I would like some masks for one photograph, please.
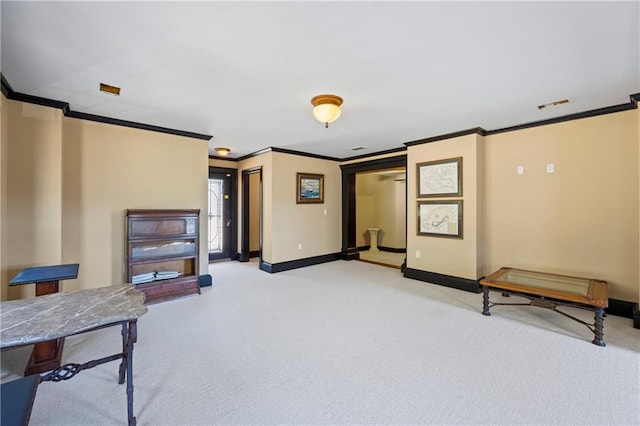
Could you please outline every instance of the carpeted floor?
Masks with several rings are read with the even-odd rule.
[[[363,261],[381,265],[393,267],[397,269],[400,269],[406,258],[406,253],[396,253],[384,251],[372,252],[365,250],[359,252],[360,260]]]
[[[139,338],[134,353],[135,411],[139,425],[244,424],[507,424],[640,425],[640,330],[634,329],[629,319],[610,316],[605,319],[605,348],[591,344],[592,334],[586,327],[541,308],[494,307],[490,318],[480,314],[483,296],[403,278],[398,270],[361,262],[335,262],[274,274],[259,271],[255,263],[224,262],[209,266],[215,285],[203,289],[201,295],[153,305],[138,323]],[[67,382],[40,384],[30,425],[101,425],[126,423],[126,387],[117,384],[117,362],[86,370]],[[120,331],[115,327],[66,339],[64,362],[83,362],[120,351]],[[29,347],[2,352],[3,373],[19,375],[29,352]],[[571,310],[572,314],[592,320],[589,311]]]

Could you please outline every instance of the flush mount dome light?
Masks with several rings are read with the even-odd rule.
[[[223,147],[216,147],[215,150],[218,155],[223,156],[227,156],[230,152],[231,151],[229,148]]]
[[[342,105],[343,99],[339,96],[328,94],[321,95],[318,95],[312,98],[311,102],[314,107],[313,112],[314,117],[319,121],[325,124],[325,128],[328,128],[328,124],[333,122],[339,118],[341,114],[340,106]]]

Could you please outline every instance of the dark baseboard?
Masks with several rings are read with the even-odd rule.
[[[237,260],[241,262],[247,262],[251,259],[250,258],[248,255],[244,255],[244,257],[242,253],[237,253]]]
[[[477,281],[463,278],[457,277],[405,267],[404,270],[404,277],[453,288],[471,292],[480,293],[480,286]]]
[[[378,246],[378,249],[381,251],[396,253],[406,253],[406,248],[393,248],[381,246]],[[367,251],[370,249],[370,245],[364,245],[366,246],[361,246],[357,247],[358,252],[359,251]]]
[[[379,250],[382,251],[396,253],[406,253],[406,248],[393,248],[381,246],[378,246]]]
[[[199,275],[199,286],[201,287],[212,286],[212,276],[209,274]]]
[[[258,250],[254,250],[256,251],[250,251],[249,256],[249,258],[253,258],[261,256],[260,255],[260,251]]]
[[[640,328],[640,312],[638,309],[638,304],[622,300],[608,298],[608,308],[605,309],[605,313],[608,315],[613,315],[626,318],[632,319],[634,328]]]
[[[354,260],[358,260],[360,257],[358,248],[351,248],[346,251],[341,252],[339,255],[340,260],[345,260],[349,261]]]
[[[260,261],[260,269],[266,272],[274,273],[320,264],[335,261],[340,259],[340,253],[329,254],[302,259],[300,259],[272,264],[265,261]]]
[[[606,315],[613,315],[633,319],[633,313],[634,303],[610,298],[608,300],[608,306],[605,310]]]

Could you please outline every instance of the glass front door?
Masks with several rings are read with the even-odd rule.
[[[208,246],[209,260],[230,259],[233,253],[231,251],[233,234],[232,201],[232,180],[230,174],[210,172],[208,183],[209,192],[208,197],[209,202],[208,213]]]

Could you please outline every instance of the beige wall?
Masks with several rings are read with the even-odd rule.
[[[509,266],[603,279],[609,282],[609,295],[613,298],[632,301],[638,301],[638,222],[638,123],[636,111],[626,111],[486,137],[486,176],[487,212],[485,225],[487,234],[484,247],[487,258],[485,274],[502,266]],[[546,164],[554,163],[555,173],[546,173]],[[524,166],[524,174],[520,176],[515,173],[518,165]]]
[[[374,195],[360,195],[362,192],[359,184],[363,181],[356,176],[356,246],[359,247],[370,245],[370,239],[368,229],[375,226],[374,211],[375,211],[374,204]]]
[[[408,153],[408,168],[415,170],[415,163],[457,156],[463,156],[464,241],[416,235],[416,190],[415,173],[408,173],[409,214],[407,250],[408,267],[428,271],[472,279],[487,275],[503,266],[598,278],[609,282],[610,298],[638,302],[640,293],[639,236],[640,219],[639,190],[639,152],[640,134],[638,109],[623,112],[486,136],[471,135],[410,147]],[[554,164],[555,173],[546,173],[547,164]],[[525,167],[523,176],[516,173],[517,165]],[[421,250],[422,259],[416,259],[415,250]]]
[[[356,245],[360,247],[370,244],[370,237],[367,228],[376,227],[381,229],[378,238],[378,244],[383,247],[394,248],[406,248],[406,242],[406,182],[399,182],[395,179],[402,175],[385,175],[374,173],[358,173],[356,177]]]
[[[398,176],[387,176],[381,183],[381,192],[379,197],[376,197],[376,207],[378,227],[381,229],[378,241],[379,246],[399,249],[406,248],[406,186],[406,182],[399,182],[395,180]]]
[[[390,154],[375,155],[368,157],[360,158],[353,160],[348,160],[340,162],[341,165],[346,165],[359,163],[382,159],[386,158],[395,157],[403,155],[406,155],[406,151],[398,151],[400,152],[388,153]],[[401,148],[402,143],[399,143],[399,144]]]
[[[209,158],[208,161],[208,165],[213,167],[217,167],[231,169],[237,169],[238,167],[238,163],[237,161],[229,160],[222,160],[214,158]]]
[[[272,250],[271,260],[264,259],[272,263],[276,263],[341,252],[341,173],[338,162],[281,153],[273,153],[273,189],[271,206],[272,212],[271,220]],[[324,174],[324,204],[296,204],[296,172]],[[302,244],[302,249],[298,249],[298,244]]]
[[[242,171],[258,167],[262,168],[263,189],[262,206],[262,259],[271,264],[340,252],[341,248],[341,173],[337,162],[274,152],[265,153],[240,161],[238,165],[239,200],[242,200]],[[296,204],[296,172],[325,174],[325,204]],[[241,221],[242,207],[239,201],[238,215]],[[242,235],[239,228],[238,243],[240,248]],[[298,244],[302,244],[302,249],[298,250]]]
[[[124,257],[124,210],[128,208],[196,208],[207,211],[207,165],[237,168],[240,182],[241,171],[261,165],[263,181],[263,260],[275,263],[339,252],[341,245],[341,173],[338,162],[270,152],[238,162],[208,159],[206,141],[62,117],[60,110],[2,99],[0,176],[2,189],[0,209],[2,299],[33,295],[33,286],[8,289],[8,281],[24,267],[65,262],[80,262],[80,278],[64,282],[64,289],[95,287],[122,281]],[[504,265],[573,275],[590,276],[610,281],[610,298],[639,301],[640,177],[640,109],[623,112],[488,136],[472,135],[409,147],[407,182],[408,198],[407,259],[409,267],[474,280]],[[463,156],[464,240],[416,236],[416,196],[415,167],[418,162]],[[296,172],[325,174],[325,204],[295,204]],[[206,238],[201,239],[200,273],[207,273]],[[547,163],[554,163],[556,173],[548,174],[545,170]],[[517,165],[524,165],[525,173],[519,177],[515,172]],[[206,220],[201,220],[201,235],[206,235]],[[421,251],[421,259],[415,257],[416,249]]]
[[[260,167],[262,175],[262,193],[261,206],[263,218],[262,219],[262,251],[261,255],[263,260],[271,263],[272,253],[272,175],[273,152],[267,152],[238,162],[238,174],[237,178],[238,196],[238,236],[237,247],[240,252],[242,245],[242,202],[243,196],[242,173],[244,171]]]
[[[25,267],[52,264],[59,264],[62,260],[62,224],[61,220],[62,188],[61,174],[62,138],[61,125],[62,115],[61,110],[7,100],[4,105],[7,109],[3,126],[5,132],[6,156],[2,161],[6,161],[6,208],[4,214],[7,226],[2,229],[8,249],[3,254],[3,287],[7,287],[10,280]],[[32,296],[36,293],[33,284],[9,288],[6,297],[12,299]]]
[[[482,141],[476,134],[419,145],[410,146],[408,150],[407,165],[408,169],[407,178],[408,217],[407,230],[407,266],[410,268],[474,280],[480,278],[478,227],[478,218],[481,214],[478,210],[478,155]],[[442,200],[463,200],[463,239],[425,236],[417,236],[417,183],[416,168],[418,163],[457,157],[462,157],[462,176],[463,192],[462,197],[442,198]],[[420,251],[420,258],[416,256]]]
[[[3,142],[6,146],[7,178],[6,229],[3,226],[3,236],[11,250],[3,254],[2,288],[6,287],[9,280],[24,267],[61,263],[80,263],[78,279],[63,282],[63,291],[122,283],[124,278],[124,210],[134,208],[192,208],[207,212],[207,141],[63,117],[60,110],[7,100],[9,107],[2,127],[7,129]],[[201,212],[201,239],[200,274],[207,273],[206,223]],[[9,298],[30,296],[34,286],[23,286],[31,293],[8,294]]]

